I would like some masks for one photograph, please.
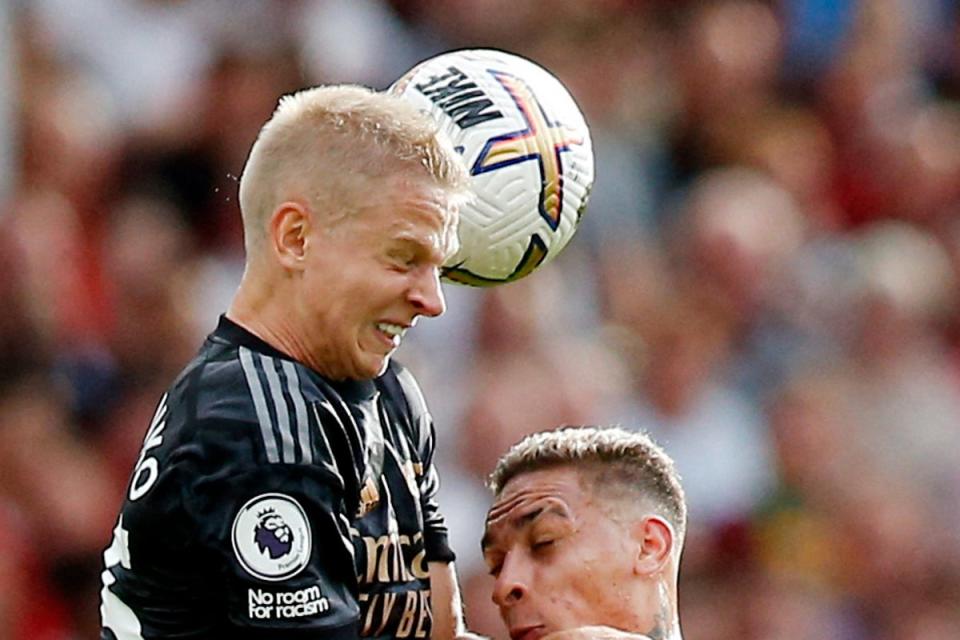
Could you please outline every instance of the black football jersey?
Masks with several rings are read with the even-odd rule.
[[[413,376],[393,362],[376,381],[332,382],[274,349],[224,316],[194,359],[164,395],[149,426],[105,560],[101,596],[102,640],[149,640],[157,638],[427,638],[431,631],[427,561],[452,562],[445,525],[436,505],[437,476],[432,462],[435,430]]]

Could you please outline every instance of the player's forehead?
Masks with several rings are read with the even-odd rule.
[[[387,180],[385,191],[390,194],[389,199],[392,206],[404,210],[411,218],[427,224],[442,226],[457,218],[457,207],[453,205],[456,199],[449,189],[429,178],[399,174]]]
[[[400,178],[391,181],[378,201],[376,215],[383,219],[386,236],[391,240],[416,242],[432,244],[446,240],[447,236],[455,232],[459,216],[457,207],[450,193],[442,187],[424,180],[409,180]]]
[[[491,546],[518,535],[542,518],[578,519],[589,506],[591,500],[581,481],[581,473],[572,467],[558,467],[522,473],[509,480],[488,511],[485,527],[484,546]]]

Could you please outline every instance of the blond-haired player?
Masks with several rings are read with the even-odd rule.
[[[445,310],[438,278],[440,265],[456,248],[457,209],[467,196],[467,172],[434,123],[402,99],[353,85],[313,88],[282,99],[252,147],[240,184],[240,203],[245,233],[246,267],[236,298],[197,354],[161,398],[133,472],[110,547],[106,550],[101,605],[102,639],[207,638],[450,638],[464,632],[452,555],[437,504],[433,424],[415,380],[390,357],[420,316],[437,316]]]

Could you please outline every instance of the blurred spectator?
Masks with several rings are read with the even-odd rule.
[[[64,640],[75,637],[63,597],[58,598],[43,568],[38,550],[29,530],[15,508],[0,498],[0,629],[4,630],[4,637],[13,640]]]
[[[118,109],[114,125],[124,129],[150,128],[167,118],[169,114],[189,107],[188,101],[196,83],[202,82],[221,49],[241,46],[251,51],[262,51],[290,38],[300,2],[275,3],[263,0],[234,0],[227,11],[223,4],[214,0],[94,0],[77,3],[66,0],[36,0],[30,6],[39,28],[47,38],[57,59],[81,65],[87,78],[104,88]]]
[[[309,75],[327,82],[361,83],[377,88],[385,88],[421,59],[418,49],[423,45],[390,7],[377,0],[329,0],[322,2],[305,2],[297,31],[303,42],[303,56]]]
[[[728,369],[732,335],[726,320],[693,298],[660,301],[641,333],[643,361],[637,364],[637,384],[630,401],[608,417],[627,427],[649,431],[660,442],[669,447],[684,482],[691,519],[691,528],[718,526],[745,518],[773,487],[770,448],[760,415],[741,391],[732,385]]]
[[[43,554],[37,554],[38,546],[25,544],[11,572],[24,571],[23,585],[27,587],[25,600],[11,605],[36,617],[11,620],[13,627],[23,624],[40,632],[59,617],[68,614],[76,632],[92,638],[99,628],[95,608],[89,604],[97,601],[99,586],[99,560],[104,532],[110,530],[113,508],[120,493],[105,473],[97,452],[78,437],[75,425],[70,423],[66,407],[49,378],[37,373],[5,385],[0,394],[0,503],[12,505],[15,525],[22,522],[27,540],[42,541]],[[38,597],[52,599],[50,616],[33,608],[31,582],[38,586]]]
[[[946,252],[933,238],[903,224],[874,225],[859,241],[865,287],[858,304],[860,327],[854,339],[851,378],[857,382],[854,391],[857,408],[868,426],[863,441],[877,467],[891,472],[906,489],[918,489],[932,501],[936,496],[951,503],[956,495],[957,453],[960,449],[960,383],[935,331],[944,315],[958,311],[957,288]]]

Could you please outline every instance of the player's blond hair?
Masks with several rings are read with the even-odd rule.
[[[280,203],[297,199],[330,215],[330,223],[362,207],[365,195],[383,188],[385,179],[396,174],[431,180],[447,193],[450,205],[457,207],[469,198],[467,171],[448,139],[440,133],[436,122],[400,97],[354,85],[332,85],[306,89],[282,98],[269,121],[262,128],[250,152],[239,184],[239,199],[248,253],[258,245],[265,233],[265,222]]]
[[[489,486],[497,497],[510,480],[523,474],[545,469],[568,466],[577,469],[586,488],[597,495],[618,500],[624,499],[638,504],[645,502],[652,504],[656,512],[670,522],[682,542],[685,533],[687,518],[685,495],[673,461],[660,446],[644,433],[628,431],[619,427],[567,426],[555,430],[536,433],[526,437],[516,444],[501,457],[489,479]]]

